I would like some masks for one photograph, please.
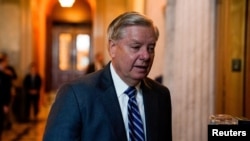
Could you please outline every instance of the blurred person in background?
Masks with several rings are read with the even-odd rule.
[[[0,57],[0,141],[1,141],[1,139],[2,133],[5,128],[4,126],[6,119],[7,118],[8,118],[9,109],[11,94],[10,95],[11,87],[11,78],[5,73],[4,69],[6,65],[4,58]]]
[[[39,111],[40,90],[42,85],[42,79],[39,73],[38,74],[36,63],[32,62],[29,67],[29,71],[25,76],[23,82],[23,87],[26,98],[26,109],[27,121],[31,120],[30,119],[30,117],[34,117],[33,118],[36,122]],[[31,114],[32,112],[32,116]]]
[[[8,112],[5,113],[4,124],[4,129],[8,130],[12,128],[11,113],[11,103],[15,95],[14,79],[15,80],[17,79],[17,75],[15,69],[10,65],[9,64],[8,55],[6,53],[2,52],[0,53],[1,63],[1,71],[7,75],[8,78],[9,79],[4,81],[8,84],[4,85],[6,86],[6,90],[5,92],[7,96],[7,100],[6,98],[8,105]],[[6,82],[7,81],[9,82]]]
[[[18,77],[14,67],[9,64],[9,58],[7,54],[8,53],[1,52],[3,53],[0,53],[1,58],[3,58],[6,63],[5,70],[5,71],[9,76],[10,74],[10,76],[12,80],[13,81],[17,80],[17,76]]]

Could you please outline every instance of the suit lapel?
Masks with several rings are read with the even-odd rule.
[[[123,141],[127,141],[126,138],[126,133],[122,115],[117,96],[111,76],[110,67],[109,69],[110,62],[104,69],[103,74],[101,74],[100,89],[101,87],[102,93],[101,98],[105,109],[108,114],[108,116],[110,120],[110,125],[112,126],[114,135],[116,136],[116,140]],[[148,84],[146,79],[142,81],[141,87],[143,95],[144,105],[145,114],[146,126],[147,136],[147,140],[157,140],[157,134],[158,126],[155,121],[157,121],[158,116],[160,116],[159,113],[160,112],[155,109],[159,109],[158,106],[158,100],[156,96],[154,96],[154,92],[149,84]]]
[[[104,68],[104,69],[103,73],[101,77],[100,85],[102,90],[101,98],[105,109],[110,120],[110,125],[112,126],[114,134],[117,138],[114,140],[125,141],[126,141],[126,133],[122,115],[119,103],[116,92],[114,86],[113,81],[111,77],[111,74],[109,66],[110,64]]]
[[[145,80],[143,81],[142,82],[141,87],[143,95],[144,107],[145,114],[146,126],[147,140],[157,140],[157,136],[158,125],[154,123],[158,123],[156,121],[158,120],[157,117],[160,116],[158,111],[155,109],[159,109],[158,106],[157,97],[154,96],[154,92],[149,84],[148,85],[146,80]]]

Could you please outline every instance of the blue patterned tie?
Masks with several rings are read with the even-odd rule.
[[[129,96],[128,107],[128,119],[129,131],[129,135],[130,141],[144,141],[145,139],[143,124],[140,114],[139,109],[137,105],[137,102],[135,97],[136,93],[136,91],[135,87],[129,87],[124,93],[128,95]]]

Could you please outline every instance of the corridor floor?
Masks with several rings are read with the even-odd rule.
[[[42,141],[42,138],[44,130],[47,117],[48,114],[50,109],[50,106],[52,102],[48,103],[47,101],[47,104],[42,104],[38,117],[39,118],[35,121],[32,121],[25,123],[12,122],[12,128],[9,130],[5,130],[2,137],[2,141]]]

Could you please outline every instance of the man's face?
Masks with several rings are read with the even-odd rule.
[[[142,26],[131,26],[124,28],[123,37],[122,35],[123,38],[117,41],[110,41],[109,51],[111,56],[113,65],[115,69],[118,74],[122,79],[124,81],[129,85],[134,85],[138,84],[141,80],[147,76],[150,71],[153,62],[154,56],[154,51],[156,43],[157,38],[156,40],[155,34],[153,28]]]

